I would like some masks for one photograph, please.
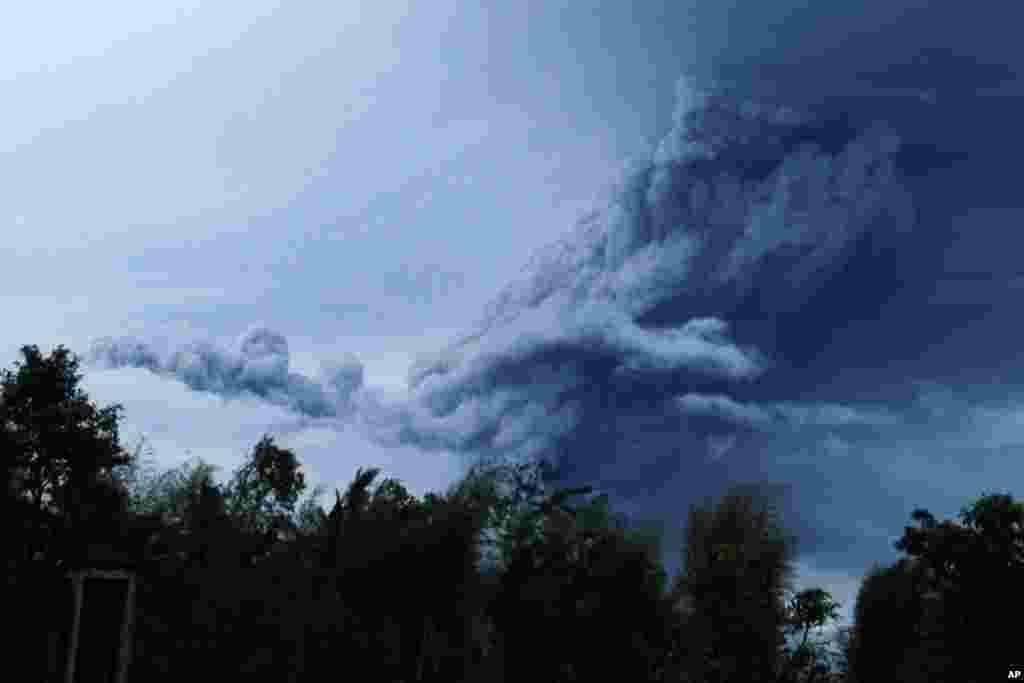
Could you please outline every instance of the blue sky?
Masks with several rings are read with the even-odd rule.
[[[142,6],[108,0],[82,9],[70,3],[37,3],[16,9],[0,29],[0,92],[7,103],[0,138],[0,225],[6,225],[0,299],[10,322],[0,334],[0,356],[13,362],[20,344],[66,345],[90,359],[85,387],[99,403],[123,402],[127,440],[146,436],[164,467],[197,455],[229,472],[265,430],[296,450],[311,481],[342,488],[360,466],[379,466],[418,493],[442,489],[481,455],[554,456],[569,483],[592,483],[624,511],[665,524],[672,568],[687,507],[737,481],[787,485],[786,519],[801,534],[800,584],[824,586],[849,608],[866,567],[896,557],[891,545],[917,506],[947,517],[984,490],[1014,490],[1024,438],[1019,308],[1024,272],[1020,265],[1019,121],[1024,110],[1017,18],[1006,3],[870,2],[837,10],[837,3],[673,2],[250,2],[242,9],[195,1]]]

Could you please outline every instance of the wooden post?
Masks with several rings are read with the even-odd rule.
[[[419,682],[423,680],[423,672],[426,655],[426,650],[428,646],[428,631],[427,620],[424,618],[423,625],[423,631],[421,641],[421,645],[417,660],[417,671],[415,681]]]
[[[135,594],[137,578],[134,572],[128,572],[128,579],[129,583],[125,601],[122,623],[119,655],[115,683],[125,683],[128,667],[131,661],[134,635]]]
[[[47,675],[49,679],[55,678],[58,667],[58,654],[59,632],[51,630],[47,635],[47,659],[46,663],[47,669]]]
[[[77,571],[71,573],[71,578],[73,583],[74,601],[73,617],[68,649],[68,657],[66,663],[66,668],[65,683],[74,683],[75,663],[77,655],[77,649],[80,627],[84,577],[83,572]]]

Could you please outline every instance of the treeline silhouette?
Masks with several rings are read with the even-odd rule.
[[[214,468],[201,461],[159,473],[144,459],[144,442],[129,453],[119,441],[120,405],[97,408],[79,386],[78,360],[61,346],[45,357],[35,346],[25,346],[15,370],[3,370],[0,400],[0,449],[5,467],[4,542],[7,576],[4,606],[13,635],[5,680],[48,680],[31,669],[69,619],[70,599],[61,578],[69,568],[105,562],[134,568],[139,577],[129,681],[236,680],[248,674],[281,681],[311,681],[329,675],[393,682],[431,681],[546,682],[607,680],[676,682],[973,681],[1008,667],[1024,648],[1011,619],[1021,613],[1024,507],[1007,494],[984,495],[962,511],[961,522],[940,522],[920,509],[896,546],[908,556],[891,566],[876,566],[866,575],[855,605],[855,623],[826,643],[809,636],[836,621],[840,605],[823,589],[791,590],[797,546],[757,487],[737,488],[716,502],[690,508],[680,573],[670,580],[659,561],[659,538],[609,510],[608,496],[593,496],[590,487],[551,490],[555,469],[547,463],[481,463],[444,493],[412,497],[400,482],[361,468],[327,513],[318,503],[320,487],[299,504],[306,485],[296,454],[264,436],[223,486],[213,483]]]

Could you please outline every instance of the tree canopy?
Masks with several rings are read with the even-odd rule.
[[[59,347],[45,357],[36,346],[22,346],[21,353],[23,360],[16,362],[16,371],[4,370],[0,374],[0,434],[8,490],[14,489],[40,509],[49,506],[65,513],[88,501],[64,498],[88,488],[97,477],[109,474],[111,469],[128,461],[128,454],[122,449],[119,439],[119,418],[123,408],[119,403],[99,409],[80,387],[79,360],[65,348]]]
[[[228,511],[255,531],[266,533],[277,524],[289,520],[299,497],[306,487],[304,475],[293,451],[278,446],[270,435],[264,435],[254,447],[246,461],[235,472],[225,491]]]
[[[6,473],[5,519],[18,533],[11,562],[34,572],[65,551],[71,538],[91,541],[136,531],[149,535],[139,596],[138,675],[148,680],[210,674],[207,661],[228,678],[274,666],[296,679],[339,659],[373,662],[387,680],[592,680],[617,672],[627,680],[724,682],[739,680],[812,683],[832,682],[827,651],[808,636],[837,619],[839,604],[822,588],[791,591],[797,540],[786,532],[770,497],[779,490],[759,484],[735,487],[715,502],[689,508],[681,573],[670,583],[660,562],[661,531],[613,512],[610,499],[587,486],[557,488],[554,468],[546,462],[478,464],[444,493],[412,496],[400,480],[380,477],[380,468],[359,468],[328,514],[318,503],[323,485],[299,503],[307,484],[296,454],[264,434],[224,484],[214,482],[215,467],[199,459],[159,473],[145,459],[144,440],[129,454],[119,442],[120,405],[97,408],[79,386],[78,360],[60,346],[48,356],[25,346],[16,370],[0,374],[0,452]],[[1014,631],[992,629],[994,610],[1019,611],[1024,564],[1024,506],[1007,494],[985,494],[962,509],[959,522],[940,520],[918,508],[896,547],[907,555],[891,567],[878,566],[865,577],[855,605],[855,622],[842,646],[849,665],[848,680],[967,681],[981,651],[999,659],[1017,647]],[[262,642],[273,653],[260,665],[251,658]],[[182,638],[191,638],[189,651],[211,656],[180,657]]]
[[[783,641],[784,609],[783,594],[794,574],[795,541],[783,532],[772,505],[748,486],[728,493],[719,500],[717,506],[691,507],[687,528],[683,570],[676,580],[674,591],[677,600],[688,602],[694,621],[699,624],[691,651],[691,670],[700,671],[704,681],[723,681],[746,675],[749,680],[775,680]]]
[[[65,348],[59,347],[46,356],[35,346],[23,346],[14,370],[0,370],[0,451],[5,479],[5,523],[16,532],[18,541],[6,544],[5,552],[16,556],[45,558],[49,562],[56,562],[69,548],[68,540],[83,537],[87,526],[113,533],[112,519],[128,507],[127,495],[114,479],[113,470],[129,461],[130,457],[121,447],[119,435],[120,404],[98,408],[80,387],[79,360]]]

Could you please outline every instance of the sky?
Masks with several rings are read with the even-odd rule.
[[[14,362],[21,344],[66,345],[86,360],[84,386],[98,404],[123,403],[125,441],[145,437],[161,467],[199,456],[228,474],[265,431],[297,452],[310,482],[343,489],[359,467],[377,466],[418,494],[442,490],[483,457],[548,458],[560,463],[563,485],[591,484],[619,510],[663,527],[666,565],[676,571],[687,508],[738,484],[758,483],[781,496],[783,519],[800,537],[799,586],[823,586],[850,610],[867,567],[898,557],[892,545],[918,506],[948,518],[983,491],[1012,491],[1024,472],[1024,358],[1019,350],[1018,300],[1024,286],[1019,242],[1024,60],[1012,4],[889,0],[855,4],[718,0],[312,3],[248,2],[243,9],[199,1],[142,5],[104,0],[87,7],[48,1],[18,7],[0,29],[0,96],[8,104],[0,134],[0,225],[5,225],[0,297],[9,322],[0,333],[0,361]]]

